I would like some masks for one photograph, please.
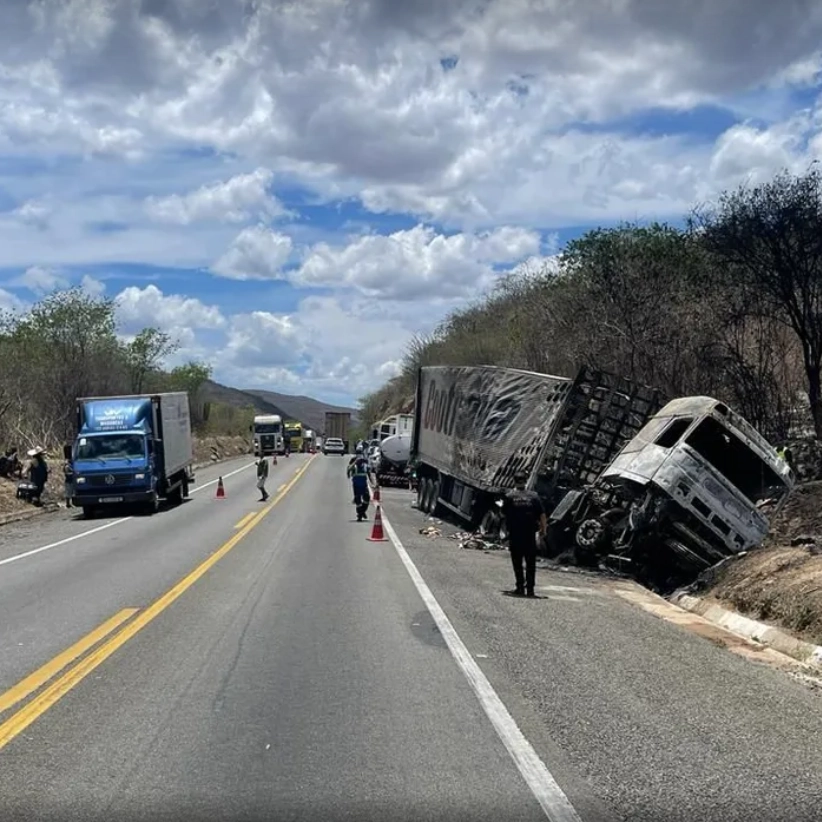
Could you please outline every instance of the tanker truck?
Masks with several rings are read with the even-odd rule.
[[[378,484],[383,486],[394,485],[406,485],[408,480],[408,470],[412,441],[412,433],[399,433],[385,438],[379,444],[374,460],[376,465],[375,472]]]

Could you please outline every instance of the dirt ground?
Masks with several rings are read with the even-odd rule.
[[[202,464],[251,453],[251,442],[243,437],[208,437],[195,439],[194,446],[195,464]],[[31,504],[22,502],[16,499],[17,480],[12,481],[0,478],[0,523],[6,515],[32,510]],[[53,457],[48,459],[50,471],[50,479],[43,498],[44,506],[53,505],[63,501],[63,460]]]
[[[700,592],[750,617],[783,627],[798,637],[822,645],[822,480],[798,486],[774,523],[771,534],[763,547],[733,561],[719,571],[714,582]]]

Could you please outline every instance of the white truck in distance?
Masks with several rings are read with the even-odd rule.
[[[256,456],[264,456],[284,453],[282,418],[278,415],[255,415],[253,422],[253,432],[254,452]]]

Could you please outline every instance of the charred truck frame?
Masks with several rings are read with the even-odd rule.
[[[655,390],[593,368],[582,368],[574,379],[491,366],[421,368],[418,377],[412,456],[418,479],[417,504],[425,514],[447,509],[487,534],[500,533],[502,525],[496,501],[512,486],[515,473],[525,471],[529,487],[542,496],[551,525],[545,550],[552,555],[572,548],[579,563],[594,564],[605,561],[639,577],[687,578],[729,556],[761,543],[769,523],[761,507],[766,498],[777,511],[794,484],[790,468],[780,460],[774,449],[743,419],[717,400],[703,397],[682,398],[669,403]]]

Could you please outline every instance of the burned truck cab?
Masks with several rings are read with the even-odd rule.
[[[604,558],[632,564],[635,574],[640,565],[688,578],[726,558],[760,545],[768,532],[770,518],[778,512],[794,485],[793,472],[766,440],[745,420],[721,402],[709,397],[684,397],[667,403],[616,456],[592,486],[561,502],[551,519],[573,529],[576,549],[582,559]]]

